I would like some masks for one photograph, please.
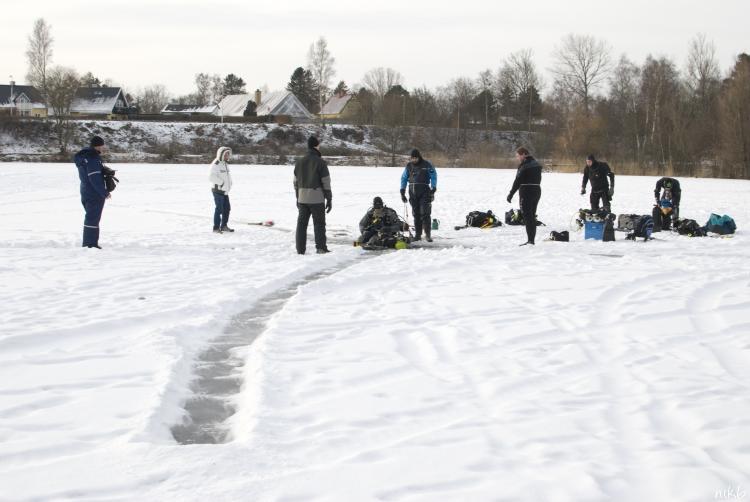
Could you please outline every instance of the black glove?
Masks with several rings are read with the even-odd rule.
[[[614,187],[611,187],[609,190],[608,194],[610,198],[613,197],[614,191]]]
[[[430,193],[429,196],[430,202],[433,202],[435,197],[435,193],[436,189],[434,188],[433,188]]]
[[[325,207],[326,209],[326,213],[330,213],[330,212],[332,208],[332,198],[327,198]]]
[[[582,187],[580,194],[583,195],[587,194],[586,193],[586,188],[584,187]]]
[[[513,195],[512,194],[508,194],[507,199],[506,199],[508,203],[511,203]]]
[[[405,203],[407,202],[407,198],[405,194],[405,189],[401,189],[400,191],[401,197],[402,202]]]

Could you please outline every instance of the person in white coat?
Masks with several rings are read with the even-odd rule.
[[[231,232],[235,230],[227,226],[228,219],[231,207],[229,197],[229,192],[232,186],[232,181],[228,165],[228,162],[231,155],[231,148],[221,146],[217,151],[216,159],[212,162],[210,172],[209,179],[215,203],[215,207],[213,227],[213,232],[218,233]]]

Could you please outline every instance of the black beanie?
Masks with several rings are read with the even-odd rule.
[[[383,201],[381,197],[377,196],[373,199],[373,203],[372,204],[374,208],[378,209],[383,208]]]
[[[587,156],[587,160],[589,160],[593,162],[596,161],[596,160],[593,154],[591,154]]]
[[[314,136],[310,136],[307,141],[308,148],[313,148],[318,147],[320,143],[319,142],[318,138]]]
[[[90,146],[93,147],[103,146],[104,144],[104,139],[99,136],[93,136],[90,141]]]
[[[411,151],[410,157],[419,158],[421,161],[422,157],[421,154],[418,149],[417,150],[416,148]]]

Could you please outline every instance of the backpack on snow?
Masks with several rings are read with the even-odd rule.
[[[523,214],[520,209],[511,209],[505,213],[505,223],[509,225],[525,225]],[[537,219],[536,226],[544,226],[544,223],[543,223]]]
[[[677,231],[680,235],[684,235],[692,237],[698,237],[707,235],[706,230],[698,224],[695,220],[691,219],[681,219],[677,225]]]
[[[653,231],[654,223],[653,219],[651,215],[643,215],[638,217],[635,221],[632,233],[628,234],[627,239],[632,240],[636,240],[637,237],[641,237],[645,240],[649,240]]]
[[[567,231],[558,232],[553,230],[550,234],[550,240],[554,241],[565,242],[569,242],[569,232]]]
[[[466,217],[466,227],[490,228],[500,226],[502,226],[502,223],[496,215],[489,209],[487,212],[475,211],[470,212]]]
[[[105,186],[106,191],[109,193],[115,190],[118,182],[119,184],[119,179],[115,175],[116,171],[106,166],[102,165],[102,169],[101,170]]]
[[[736,228],[736,224],[730,216],[726,215],[720,216],[717,214],[712,213],[704,228],[706,230],[710,232],[719,234],[721,235],[734,234]]]
[[[523,214],[519,209],[511,209],[505,213],[505,223],[509,225],[524,225]]]
[[[635,221],[641,216],[636,214],[620,214],[617,221],[617,229],[623,231],[633,231],[635,223]]]

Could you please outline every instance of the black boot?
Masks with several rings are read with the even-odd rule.
[[[325,254],[330,252],[330,250],[326,247],[324,248],[317,248],[316,251],[317,254]]]
[[[221,229],[222,232],[235,232],[235,230],[227,226],[222,226]]]
[[[222,232],[222,230],[218,227],[213,227],[213,231],[214,233],[218,233],[221,234]]]

